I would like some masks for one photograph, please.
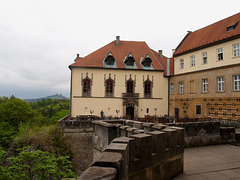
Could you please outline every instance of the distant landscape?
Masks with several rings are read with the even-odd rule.
[[[61,94],[54,94],[56,95],[45,96],[47,97],[42,97],[34,99],[22,99],[25,100],[27,102],[34,102],[50,99],[70,99],[66,97]]]

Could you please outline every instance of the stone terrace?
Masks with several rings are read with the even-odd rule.
[[[185,149],[184,156],[184,173],[173,179],[175,180],[213,180],[218,179],[216,180],[240,179],[240,147],[229,145],[217,145],[215,146],[208,146],[193,148],[189,148]]]

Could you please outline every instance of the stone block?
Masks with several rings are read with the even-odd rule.
[[[127,128],[126,130],[128,134],[128,138],[129,137],[134,134],[134,131],[138,129],[137,128],[131,127]]]
[[[133,166],[134,158],[135,154],[134,156],[135,147],[134,144],[134,140],[133,138],[125,137],[119,137],[121,138],[116,138],[111,142],[114,143],[119,143],[128,144],[129,150],[129,154],[127,162],[126,160],[126,164],[125,168],[131,169]]]
[[[94,180],[98,179],[111,180],[117,180],[117,170],[114,168],[97,167],[91,167],[89,168],[81,174],[81,176],[76,180]]]
[[[165,132],[157,131],[151,131],[153,132],[148,132],[148,134],[152,136],[152,163],[153,165],[159,163],[163,161],[166,150],[166,134]]]
[[[111,167],[116,169],[117,171],[117,175],[118,179],[123,179],[123,174],[124,170],[123,167],[123,160],[122,155],[121,153],[111,152],[103,152],[99,158],[92,164],[92,166],[105,167]]]
[[[129,137],[136,139],[134,140],[135,144],[135,155],[134,164],[132,168],[130,169],[130,173],[132,173],[141,170],[150,166],[151,165],[152,149],[152,137],[151,135],[143,134],[136,134]]]
[[[184,152],[184,128],[173,126],[172,126],[168,128],[175,129],[177,130],[177,153],[180,154]]]
[[[176,155],[177,153],[177,142],[178,144],[177,137],[178,139],[177,134],[177,130],[175,129],[170,128],[166,128],[161,131],[166,132],[166,156],[163,157],[166,159],[170,158]]]
[[[129,153],[129,148],[128,144],[120,143],[110,143],[108,147],[105,150],[105,152],[117,152],[122,154],[123,160],[123,165],[124,169],[123,176],[125,178],[127,178],[129,173],[128,171],[128,167]]]
[[[161,130],[166,128],[167,126],[168,125],[160,124],[156,124],[152,126],[152,130]]]
[[[133,127],[140,129],[142,129],[142,126],[143,122],[134,121],[136,122],[133,123]]]
[[[240,143],[240,132],[236,132],[235,135],[235,141],[238,143]]]
[[[133,125],[135,121],[131,120],[126,120],[125,122],[127,126],[129,126],[133,127]]]
[[[123,137],[127,137],[128,135],[127,130],[125,130],[131,126],[121,126],[119,127],[120,131],[120,136]]]
[[[142,125],[145,133],[152,131],[152,126],[156,124],[153,123],[143,123]]]
[[[220,127],[220,134],[222,141],[227,142],[234,141],[235,139],[235,128],[233,127]]]
[[[133,134],[144,134],[144,130],[142,129],[137,129],[133,131]]]

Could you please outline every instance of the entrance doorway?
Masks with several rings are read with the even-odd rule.
[[[126,119],[130,119],[133,120],[134,118],[134,106],[127,106],[126,109]]]
[[[178,119],[179,119],[179,108],[175,108],[175,118]]]

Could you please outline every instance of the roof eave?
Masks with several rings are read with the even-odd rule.
[[[159,71],[164,72],[164,70],[162,69],[157,69],[159,70],[153,69],[134,69],[120,68],[111,68],[99,67],[95,67],[81,66],[71,66],[70,64],[69,69],[73,70],[71,69],[76,68],[82,68],[97,69],[105,69],[120,70],[133,70],[142,71],[140,70],[145,71]]]
[[[227,38],[217,41],[201,46],[185,51],[181,52],[182,53],[173,54],[173,57],[177,57],[188,53],[203,49],[211,46],[216,45],[229,41],[239,38],[240,38],[240,34],[237,34],[237,35],[229,37],[230,38]]]

